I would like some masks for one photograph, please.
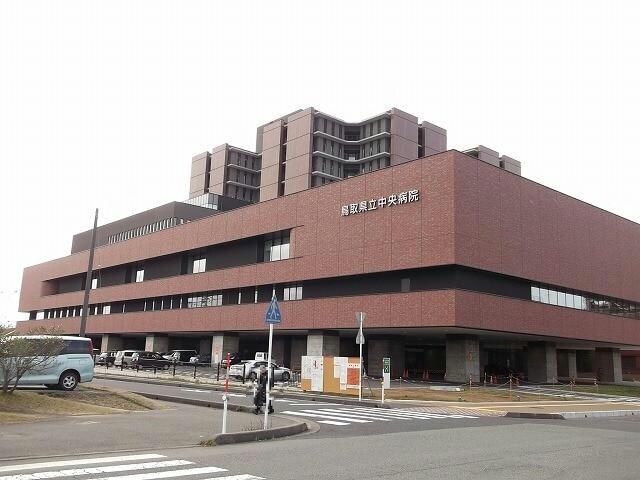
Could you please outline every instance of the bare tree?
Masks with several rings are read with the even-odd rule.
[[[44,371],[54,363],[58,354],[62,351],[65,345],[57,330],[45,329],[40,328],[29,332],[27,336],[16,335],[12,328],[0,325],[0,380],[2,384],[1,393],[12,393],[16,388],[20,379],[27,373],[36,373]]]

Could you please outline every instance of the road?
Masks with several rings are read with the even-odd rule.
[[[381,479],[408,480],[433,478],[442,479],[517,479],[522,480],[547,478],[572,480],[637,479],[640,466],[640,419],[632,417],[610,419],[548,422],[544,421],[512,422],[471,427],[432,429],[350,437],[346,436],[331,438],[310,434],[274,441],[206,448],[155,449],[143,452],[49,458],[37,460],[0,462],[0,480],[34,480],[38,478],[133,480],[151,480],[159,478],[183,478],[187,480],[257,480],[261,478],[269,480]]]
[[[424,407],[393,409],[375,408],[369,405],[344,405],[339,399],[325,402],[304,400],[298,397],[289,397],[285,395],[276,397],[274,404],[277,414],[300,420],[311,420],[320,427],[317,435],[321,437],[348,437],[354,435],[375,435],[398,432],[470,427],[500,424],[507,424],[513,420],[493,416],[485,411],[475,411],[452,407],[428,408]],[[95,379],[93,384],[100,386],[140,393],[167,395],[183,398],[222,402],[222,392],[209,390],[195,386],[176,386],[101,379]],[[252,394],[231,393],[230,401],[236,404],[252,406]]]

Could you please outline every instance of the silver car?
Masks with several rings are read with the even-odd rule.
[[[229,376],[232,377],[242,379],[244,371],[244,378],[247,379],[253,380],[257,379],[260,373],[260,367],[269,365],[267,361],[259,360],[245,360],[238,364],[232,365],[229,369]],[[273,371],[274,381],[287,382],[291,379],[291,370],[283,366],[279,366],[272,362],[271,364]]]

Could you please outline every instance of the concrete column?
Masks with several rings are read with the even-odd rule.
[[[226,357],[227,353],[233,354],[239,351],[239,336],[231,334],[221,334],[212,336],[212,345],[211,350],[212,362],[215,362],[216,356],[217,355],[220,362]]]
[[[476,336],[454,335],[447,335],[446,340],[446,366],[445,381],[454,382],[468,383],[470,377],[473,382],[480,382],[480,351],[479,342]]]
[[[123,350],[123,339],[121,336],[110,334],[103,334],[102,336],[101,349],[101,353],[112,351]]]
[[[576,350],[557,350],[557,360],[558,376],[560,377],[577,378],[577,373]]]
[[[616,348],[595,348],[595,359],[594,368],[597,379],[602,382],[613,383],[618,383],[622,382],[622,372],[620,350]]]
[[[314,356],[339,356],[340,350],[340,340],[338,334],[331,332],[310,332],[307,337],[307,355]]]
[[[165,336],[150,335],[146,337],[145,347],[145,351],[158,352],[162,353],[162,352],[168,352],[169,346],[168,338],[169,337]]]
[[[303,337],[293,337],[291,343],[291,365],[288,367],[295,371],[301,371],[301,357],[307,355],[307,339]]]
[[[388,356],[391,360],[391,378],[397,378],[403,375],[405,365],[404,342],[401,337],[370,337],[366,339],[365,346],[368,352],[367,374],[374,376],[382,376],[382,372],[383,364],[382,359]]]
[[[556,344],[548,342],[529,342],[527,348],[528,381],[536,383],[553,383],[557,381],[557,376],[558,368],[557,363]]]

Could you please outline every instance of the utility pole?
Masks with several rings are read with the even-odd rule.
[[[89,296],[92,284],[92,276],[94,255],[95,249],[96,235],[98,216],[98,210],[96,207],[95,213],[94,224],[92,232],[92,238],[89,256],[85,285],[85,289],[82,309],[81,316],[81,320],[79,336],[83,337],[85,336],[87,319],[89,304]]]

